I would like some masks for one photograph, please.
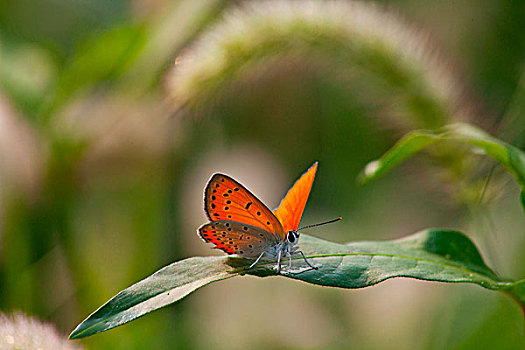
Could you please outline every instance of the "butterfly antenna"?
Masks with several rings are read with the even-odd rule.
[[[338,218],[328,221],[316,224],[305,226],[297,229],[297,231],[301,230],[315,227],[319,226],[336,222],[342,219],[342,217],[338,217]]]

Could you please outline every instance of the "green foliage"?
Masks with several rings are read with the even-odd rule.
[[[521,200],[523,204],[523,191],[525,191],[525,153],[519,149],[494,137],[471,125],[465,124],[453,124],[436,131],[419,130],[410,132],[400,140],[386,153],[379,159],[368,164],[360,177],[361,183],[366,183],[376,179],[418,152],[439,141],[447,143],[451,143],[458,142],[467,144],[473,152],[480,150],[498,162],[509,173],[514,177],[522,189]]]
[[[473,283],[492,290],[504,291],[509,294],[525,307],[525,281],[512,282],[501,279],[486,265],[476,247],[465,235],[456,231],[432,229],[419,232],[399,240],[376,242],[358,242],[343,244],[331,242],[303,234],[301,240],[301,248],[318,270],[311,269],[305,265],[301,258],[294,258],[292,271],[280,271],[283,276],[318,285],[343,288],[364,288],[394,277],[407,277],[430,281],[458,283]],[[245,274],[266,277],[275,275],[275,261],[262,261],[250,270],[244,270],[252,262],[246,259],[226,257],[196,257],[183,260],[167,266],[145,279],[122,291],[87,318],[71,333],[70,338],[81,338],[107,330],[126,323],[143,315],[179,300],[195,290],[210,283]]]

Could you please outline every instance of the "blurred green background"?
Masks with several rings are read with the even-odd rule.
[[[166,76],[182,50],[239,1],[195,0],[90,1],[72,0],[3,0],[0,4],[0,211],[0,311],[19,310],[53,323],[65,335],[111,296],[169,263],[189,256],[218,254],[200,240],[194,230],[206,221],[202,207],[202,191],[212,172],[224,172],[239,180],[270,207],[275,207],[292,182],[317,159],[321,165],[302,223],[310,224],[342,215],[344,221],[308,233],[334,241],[395,239],[426,227],[446,227],[465,231],[479,246],[489,265],[502,275],[516,280],[525,277],[525,223],[519,203],[517,186],[498,168],[491,177],[487,200],[469,206],[449,193],[454,191],[435,176],[437,167],[419,157],[375,183],[360,188],[354,180],[366,163],[382,155],[405,130],[378,115],[386,112],[374,104],[363,105],[351,97],[368,86],[354,81],[351,88],[303,69],[272,75],[241,91],[235,91],[201,115],[178,111],[166,96]],[[523,316],[517,305],[503,295],[468,285],[449,285],[402,279],[388,281],[372,288],[353,291],[316,287],[281,278],[260,279],[248,277],[216,283],[173,305],[118,328],[80,341],[89,349],[224,348],[435,349],[524,349]],[[525,142],[525,30],[525,8],[522,1],[487,0],[433,1],[404,0],[379,2],[411,24],[430,33],[463,74],[456,79],[470,88],[469,102],[474,108],[472,123],[482,125],[501,138],[523,149]],[[482,169],[493,165],[479,157]]]

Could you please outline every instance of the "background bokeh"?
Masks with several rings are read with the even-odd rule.
[[[167,77],[179,54],[239,1],[197,0],[87,1],[73,0],[5,0],[0,3],[0,310],[7,313],[18,310],[51,322],[65,335],[114,294],[171,262],[190,256],[218,254],[199,239],[194,230],[206,221],[202,207],[202,190],[213,172],[224,172],[235,177],[273,209],[294,180],[317,159],[321,166],[302,222],[306,225],[342,215],[344,221],[308,232],[336,242],[398,238],[427,227],[455,228],[467,233],[480,248],[488,264],[503,276],[519,280],[525,276],[525,223],[515,183],[485,158],[479,158],[479,177],[483,180],[492,174],[483,201],[460,200],[449,183],[441,180],[439,166],[418,156],[375,183],[359,187],[354,180],[366,163],[382,155],[405,130],[384,116],[388,111],[366,95],[366,105],[352,97],[367,94],[367,83],[326,78],[309,67],[296,66],[249,81],[204,111],[178,110],[166,91]],[[508,297],[475,286],[441,284],[402,279],[391,280],[374,287],[354,291],[323,288],[281,278],[242,277],[204,287],[178,303],[117,328],[79,341],[90,349],[232,348],[425,349],[516,349],[525,347],[522,312]],[[463,103],[473,106],[469,121],[485,127],[500,138],[521,148],[525,147],[525,54],[524,7],[521,1],[489,0],[433,1],[402,0],[377,2],[412,26],[425,31],[455,65],[458,81],[470,90]]]

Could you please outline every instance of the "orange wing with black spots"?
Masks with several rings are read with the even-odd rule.
[[[257,258],[269,245],[273,245],[277,243],[276,236],[269,232],[258,227],[253,226],[237,222],[229,221],[218,221],[206,224],[200,227],[198,231],[200,235],[206,242],[215,244],[215,248],[220,249],[229,254],[236,254],[244,257],[253,258]]]
[[[225,220],[237,222],[257,227],[281,238],[284,239],[285,235],[282,225],[274,214],[259,200],[249,191],[235,180],[224,174],[214,174],[208,183],[205,190],[204,201],[205,211],[209,219],[213,222]]]
[[[282,225],[285,232],[298,229],[303,213],[308,198],[312,187],[316,172],[318,163],[316,161],[295,183],[289,190],[286,195],[281,201],[280,205],[274,211],[274,213]]]

